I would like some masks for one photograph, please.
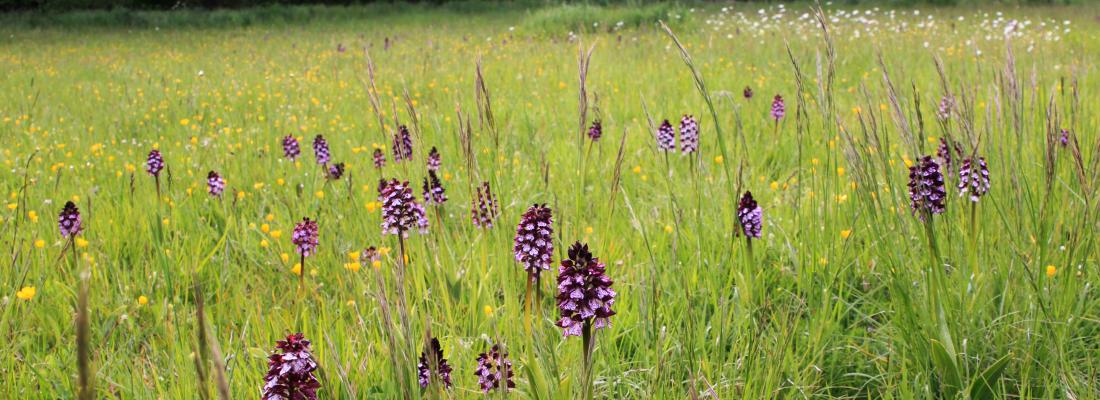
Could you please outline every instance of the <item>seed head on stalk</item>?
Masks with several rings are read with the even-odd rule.
[[[473,199],[473,203],[471,209],[471,218],[474,225],[480,228],[488,228],[492,227],[495,219],[499,212],[498,204],[490,188],[489,181],[484,181],[482,185],[476,188],[476,198]]]

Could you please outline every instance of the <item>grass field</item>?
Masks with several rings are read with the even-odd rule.
[[[537,10],[305,9],[306,19],[248,19],[190,27],[152,12],[133,27],[10,24],[0,30],[0,160],[2,262],[0,390],[6,398],[258,398],[276,341],[298,331],[311,341],[320,398],[480,398],[475,358],[498,342],[511,354],[516,398],[583,399],[588,381],[593,398],[1100,399],[1100,248],[1097,243],[1100,181],[1099,7],[884,9],[827,5],[820,20],[809,5],[767,5],[650,6],[636,10],[573,6]],[[589,244],[617,291],[609,327],[595,330],[589,378],[582,336],[563,337],[556,300],[559,263],[576,240]],[[383,235],[379,179],[409,180],[419,203],[430,148],[441,154],[440,178],[449,201],[426,206],[427,234]],[[553,211],[553,263],[532,288],[512,248],[522,213],[542,202]],[[912,210],[910,203],[910,170],[929,154],[945,174],[944,213]],[[698,119],[700,146],[693,154],[659,151],[654,133],[665,118],[676,128],[685,113]],[[417,361],[428,337],[438,337],[454,387],[417,385]],[[961,159],[981,156],[987,162],[991,189],[975,203],[958,192]],[[474,227],[470,214],[481,182],[489,182],[500,208],[492,228]],[[303,216],[318,221],[319,246],[302,267],[291,236]],[[762,237],[747,240],[738,211],[743,192],[750,191],[763,212]],[[340,180],[324,175],[310,145],[318,134],[327,138],[333,162],[347,163]],[[67,200],[80,208],[83,231],[71,239],[59,233],[57,218]],[[392,138],[400,124],[412,131],[412,159],[395,163]],[[146,171],[146,156],[157,148],[167,166],[156,179]],[[283,137],[296,136],[303,154],[294,162],[283,156]],[[228,182],[221,198],[206,193],[211,169]],[[936,154],[943,137],[956,143],[951,165]],[[358,260],[368,245],[380,248],[379,263]],[[773,97],[785,98],[785,116],[773,119]],[[585,134],[597,119],[603,136],[595,143]],[[376,148],[387,158],[380,170],[371,161]]]

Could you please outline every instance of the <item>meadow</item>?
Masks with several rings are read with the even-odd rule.
[[[6,398],[271,398],[269,378],[317,382],[316,397],[344,399],[603,398],[1100,399],[1100,259],[1097,190],[1100,186],[1100,80],[1100,10],[1097,6],[914,8],[766,3],[754,5],[556,6],[537,9],[299,8],[308,18],[244,18],[232,11],[176,18],[169,13],[127,14],[130,25],[0,23],[1,247],[6,255],[0,275],[0,390]],[[596,317],[560,310],[570,299],[596,303]],[[496,344],[512,365],[493,355],[483,376],[477,358]],[[307,351],[296,340],[277,351],[276,342],[300,331],[311,343]],[[515,388],[483,391],[483,383],[510,376]],[[583,242],[598,261],[571,246]]]

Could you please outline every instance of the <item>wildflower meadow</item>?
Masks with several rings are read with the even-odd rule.
[[[0,15],[0,249],[0,397],[15,399],[650,399],[1100,399],[1100,132],[1100,6],[1024,6],[993,3],[951,7],[836,2],[445,6],[412,5],[290,6],[239,10],[115,11]]]

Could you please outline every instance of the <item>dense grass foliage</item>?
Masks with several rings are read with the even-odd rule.
[[[0,332],[4,333],[0,388],[10,398],[74,398],[84,386],[100,397],[193,399],[208,396],[258,397],[277,341],[299,331],[310,341],[322,398],[480,398],[477,357],[499,342],[511,357],[518,398],[574,399],[585,392],[584,337],[564,337],[556,322],[557,267],[571,244],[581,240],[603,264],[617,294],[610,326],[595,333],[591,391],[597,398],[1100,398],[1100,312],[1097,225],[1100,149],[1096,70],[1100,45],[1096,7],[1008,9],[859,9],[828,5],[820,18],[810,7],[764,6],[615,9],[610,19],[590,19],[587,7],[477,13],[424,10],[373,15],[359,11],[306,24],[253,24],[246,27],[102,29],[0,28],[1,235],[5,260],[0,279]],[[424,207],[429,229],[400,240],[381,231],[380,179],[410,180],[419,202],[431,147],[441,156],[438,175],[449,201]],[[512,252],[520,216],[537,202],[553,210],[554,264],[528,293],[528,276]],[[928,154],[941,166],[946,186],[943,214],[910,209],[910,168]],[[659,151],[654,133],[665,118],[676,128],[686,113],[699,122],[699,152]],[[991,189],[975,203],[957,189],[961,159],[981,156],[988,165]],[[416,362],[425,348],[430,362],[446,357],[455,387],[419,389]],[[485,181],[500,203],[492,228],[474,227],[469,212]],[[302,264],[291,235],[304,216],[318,222],[320,247]],[[761,237],[747,240],[738,208],[748,190],[763,212]],[[346,163],[341,179],[326,178],[310,147],[316,134],[326,137],[333,163]],[[71,241],[58,233],[57,215],[68,200],[80,208],[84,230]],[[396,164],[392,150],[399,124],[409,127],[413,159]],[[146,173],[146,156],[157,148],[166,166],[157,179]],[[282,155],[286,135],[299,139],[302,156],[293,162]],[[206,194],[211,169],[227,182],[221,198]],[[942,138],[957,143],[950,166],[936,153]],[[596,119],[603,127],[598,143],[585,134]],[[360,257],[369,245],[379,247],[378,262]],[[774,119],[776,94],[785,99],[783,118]],[[372,162],[376,148],[388,159],[380,170]],[[297,339],[279,351],[302,351]]]

